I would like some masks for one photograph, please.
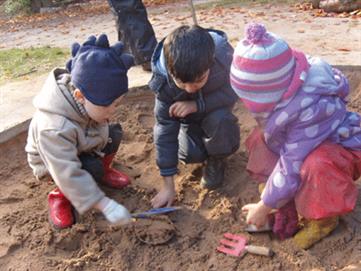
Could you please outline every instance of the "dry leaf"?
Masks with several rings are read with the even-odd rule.
[[[345,48],[337,48],[338,51],[350,52],[352,50]]]
[[[265,16],[265,13],[263,12],[256,12],[255,15],[258,16]]]

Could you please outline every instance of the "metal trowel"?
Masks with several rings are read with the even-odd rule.
[[[182,209],[182,207],[178,206],[175,206],[171,207],[155,208],[144,212],[140,212],[131,214],[133,218],[138,218],[136,219],[143,218],[148,218],[155,215],[165,214],[171,212]]]

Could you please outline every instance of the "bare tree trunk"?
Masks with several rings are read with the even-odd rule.
[[[318,9],[319,8],[320,0],[312,0],[311,3],[312,3],[312,7],[315,9]]]
[[[31,0],[31,11],[35,13],[37,13],[41,11],[41,8],[47,8],[51,7],[60,6],[63,4],[68,4],[72,2],[73,1],[67,0]]]
[[[40,8],[42,7],[42,0],[31,0],[31,10],[33,13],[37,13],[40,12]]]
[[[189,0],[189,4],[191,9],[192,16],[194,25],[198,25],[197,18],[196,19],[196,14],[193,2],[192,0]]]
[[[321,0],[320,3],[320,8],[324,9],[327,12],[340,12],[338,13],[344,12],[348,12],[359,9],[361,8],[361,0]]]

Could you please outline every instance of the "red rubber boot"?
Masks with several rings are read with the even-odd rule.
[[[128,176],[120,171],[113,168],[111,168],[111,164],[114,158],[115,154],[116,153],[112,154],[111,154],[104,156],[103,160],[104,172],[103,183],[108,186],[113,188],[120,189],[130,184],[130,180]]]
[[[58,187],[48,194],[48,198],[49,218],[50,222],[54,227],[58,229],[62,229],[70,227],[75,223],[75,219],[73,213],[72,206],[70,202],[64,195]]]

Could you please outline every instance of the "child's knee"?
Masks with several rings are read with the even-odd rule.
[[[202,123],[203,129],[207,132],[209,132],[217,130],[217,128],[223,128],[231,126],[237,126],[238,128],[238,121],[237,119],[231,112],[228,108],[222,108],[209,113],[205,118]]]
[[[188,130],[189,134],[181,128],[179,136],[179,145],[178,156],[179,160],[185,163],[185,164],[196,163],[200,163],[204,162],[207,158],[207,154],[206,150],[202,141],[201,135],[197,135],[194,130]]]

